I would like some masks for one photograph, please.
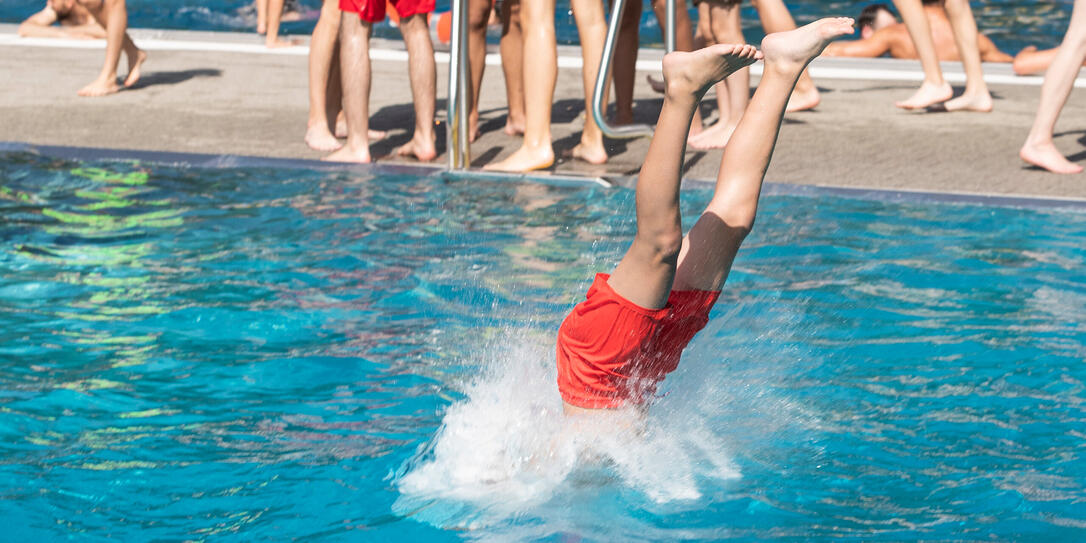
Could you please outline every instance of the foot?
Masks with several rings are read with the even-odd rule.
[[[141,75],[140,68],[147,58],[146,52],[142,50],[137,50],[135,57],[129,55],[128,58],[129,71],[122,85],[127,88],[135,85],[139,80]]]
[[[812,87],[801,91],[798,85],[793,91],[786,106],[786,112],[793,112],[809,110],[813,109],[819,105],[820,101],[820,94],[816,88]]]
[[[956,98],[946,101],[943,105],[948,112],[961,111],[983,112],[986,113],[992,111],[993,105],[990,93],[986,90],[979,92],[975,92],[971,94],[964,94]]]
[[[651,89],[655,92],[661,94],[665,93],[665,82],[661,79],[657,79],[650,75],[646,75],[646,79]]]
[[[770,34],[764,38],[761,45],[766,70],[775,70],[781,73],[793,74],[797,77],[811,60],[819,55],[829,42],[836,38],[853,32],[853,19],[844,17],[822,19],[790,31]]]
[[[606,163],[608,159],[607,153],[601,142],[597,144],[591,144],[587,143],[583,141],[573,148],[571,152],[573,157],[591,164],[598,165]]]
[[[338,138],[348,138],[348,131],[347,124],[345,119],[345,115],[341,112],[337,117],[334,131],[334,135]]]
[[[666,55],[662,61],[665,86],[665,96],[670,99],[683,99],[693,96],[700,98],[709,87],[736,71],[753,63],[763,56],[753,45],[717,44],[691,52],[675,51]]]
[[[371,157],[369,151],[368,145],[360,148],[352,148],[348,146],[344,146],[337,151],[323,158],[322,161],[336,162],[359,163],[367,163],[371,162]]]
[[[950,85],[944,81],[942,84],[933,84],[925,81],[917,91],[910,97],[903,101],[895,102],[896,106],[903,109],[913,110],[918,109],[924,109],[934,104],[948,100],[953,96],[953,91]]]
[[[719,121],[696,136],[688,139],[688,143],[690,147],[701,150],[718,149],[724,148],[729,140],[737,125],[726,121]]]
[[[523,120],[515,120],[510,117],[507,117],[507,122],[503,130],[506,135],[513,136],[522,136],[525,131],[525,124]]]
[[[634,120],[632,110],[617,110],[613,119],[612,124],[616,126],[623,126],[633,124]]]
[[[524,146],[502,161],[485,166],[484,170],[494,171],[517,172],[525,172],[547,168],[553,164],[554,160],[554,154],[553,149],[550,144],[534,149]]]
[[[115,77],[101,77],[79,90],[77,94],[84,97],[97,97],[117,93],[121,88],[117,83]]]
[[[288,40],[281,38],[277,38],[273,40],[266,40],[265,44],[267,48],[272,49],[294,47],[292,46],[300,45],[301,42],[296,40]]]
[[[331,152],[339,149],[343,146],[328,129],[326,123],[321,122],[308,127],[305,136],[305,143],[312,149],[325,152]]]
[[[1049,142],[1039,143],[1031,143],[1027,141],[1020,150],[1019,155],[1021,159],[1033,165],[1037,166],[1054,173],[1067,174],[1074,174],[1083,172],[1083,167],[1069,161],[1057,150],[1053,143]]]
[[[417,135],[407,143],[395,149],[393,153],[397,156],[402,156],[413,157],[421,161],[430,161],[437,157],[436,149],[432,137],[428,140]]]

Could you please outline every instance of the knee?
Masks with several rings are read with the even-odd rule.
[[[675,262],[679,255],[681,249],[683,237],[681,229],[677,225],[673,228],[668,228],[652,231],[639,231],[637,237],[641,241],[642,245],[651,251],[653,260],[660,262]]]

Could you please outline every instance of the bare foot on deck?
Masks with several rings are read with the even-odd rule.
[[[127,88],[135,85],[139,80],[141,76],[141,67],[147,58],[146,52],[138,49],[135,58],[128,56],[128,61],[129,71],[122,85]]]
[[[312,149],[325,152],[331,152],[339,149],[343,146],[328,129],[325,123],[319,123],[308,127],[304,139],[306,144]]]
[[[1058,151],[1052,142],[1034,143],[1027,141],[1020,150],[1019,155],[1021,159],[1033,165],[1040,167],[1053,173],[1068,174],[1075,174],[1083,172],[1083,167],[1069,161]]]
[[[837,37],[853,33],[853,19],[844,17],[822,19],[790,31],[770,34],[764,38],[761,45],[765,63],[765,70],[774,70],[781,73],[801,72],[812,59],[818,56],[830,41]]]
[[[395,149],[394,154],[397,156],[409,156],[421,161],[432,161],[437,155],[433,141],[428,141],[416,135],[407,143]]]
[[[100,77],[84,87],[77,92],[78,96],[89,97],[97,97],[117,93],[121,88],[117,83],[115,77],[113,79]]]
[[[909,110],[924,109],[937,103],[943,102],[950,99],[953,95],[953,91],[949,83],[944,82],[940,85],[935,85],[927,82],[923,82],[920,88],[911,96],[906,100],[895,102],[895,105],[900,108]]]
[[[582,141],[571,150],[572,156],[590,164],[598,165],[606,163],[608,159],[607,153],[602,144],[596,145],[590,145],[586,142]]]
[[[484,166],[483,170],[494,171],[517,172],[526,172],[550,167],[554,161],[554,154],[552,146],[548,144],[535,149],[523,146],[502,161]]]
[[[700,134],[688,140],[688,144],[693,148],[700,150],[720,149],[725,147],[737,125],[721,120],[708,128],[704,129]]]
[[[794,112],[810,110],[816,108],[820,103],[820,94],[813,82],[808,79],[809,83],[803,85],[803,78],[798,82],[790,97],[786,108],[786,112]]]
[[[712,85],[738,70],[755,62],[763,56],[753,45],[717,44],[691,52],[682,52],[676,51],[665,55],[662,65],[665,84],[665,98],[670,99],[687,99],[691,94],[700,98]]]
[[[513,136],[522,136],[525,131],[525,123],[523,119],[517,120],[507,116],[507,122],[503,130],[506,135]]]
[[[266,40],[265,44],[267,48],[272,49],[293,47],[301,44],[301,42],[297,40],[291,39],[289,40],[281,38],[277,38],[274,40]]]
[[[977,92],[972,95],[968,95],[964,94],[956,98],[946,101],[943,105],[948,112],[961,111],[984,112],[984,113],[991,112],[993,108],[993,103],[989,92],[985,91],[981,92]]]
[[[323,158],[322,161],[337,162],[360,163],[371,163],[371,156],[369,150],[368,145],[359,149],[355,149],[345,145],[337,151]]]

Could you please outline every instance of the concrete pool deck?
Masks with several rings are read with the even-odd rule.
[[[133,29],[133,38],[151,54],[138,89],[103,98],[79,98],[74,92],[94,77],[102,59],[102,42],[19,39],[13,25],[0,25],[0,65],[7,76],[0,83],[0,141],[47,145],[313,159],[323,156],[302,142],[307,115],[306,48],[267,51],[253,34],[147,30]],[[818,59],[811,67],[823,101],[815,111],[788,114],[767,179],[774,182],[822,186],[1086,200],[1086,175],[1057,176],[1025,165],[1016,156],[1037,108],[1040,78],[1017,78],[1006,64],[984,66],[995,100],[994,113],[909,113],[894,108],[893,101],[908,95],[919,80],[918,63],[885,59]],[[378,158],[408,139],[413,117],[402,45],[397,41],[374,40],[374,89],[371,99],[372,127],[391,131],[389,138],[372,146]],[[562,157],[578,142],[583,104],[578,49],[560,46],[560,67],[553,114],[555,150]],[[483,135],[472,147],[473,165],[479,166],[514,151],[520,140],[503,134],[505,93],[501,72],[493,56],[488,61],[481,102]],[[551,171],[560,175],[619,178],[636,174],[649,140],[609,140],[610,163],[600,167],[561,157]],[[1086,82],[1080,79],[1057,125],[1057,146],[1079,164],[1086,160]],[[653,123],[661,101],[644,82],[662,57],[658,50],[643,50],[639,67],[635,111],[638,122]],[[721,151],[688,152],[686,177],[711,181],[715,177]],[[443,120],[447,81],[445,55],[438,53],[438,116]],[[961,87],[961,64],[948,63],[944,68],[949,80]],[[438,151],[445,151],[444,123],[438,126]],[[715,119],[713,100],[707,100],[702,109]],[[443,153],[434,165],[446,165]],[[396,159],[384,157],[382,163],[398,163]]]

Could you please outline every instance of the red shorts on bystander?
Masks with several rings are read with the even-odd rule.
[[[391,3],[400,18],[405,18],[420,14],[429,14],[435,10],[435,0],[339,0],[339,9],[343,11],[359,14],[362,20],[375,23],[385,20],[387,4]]]

